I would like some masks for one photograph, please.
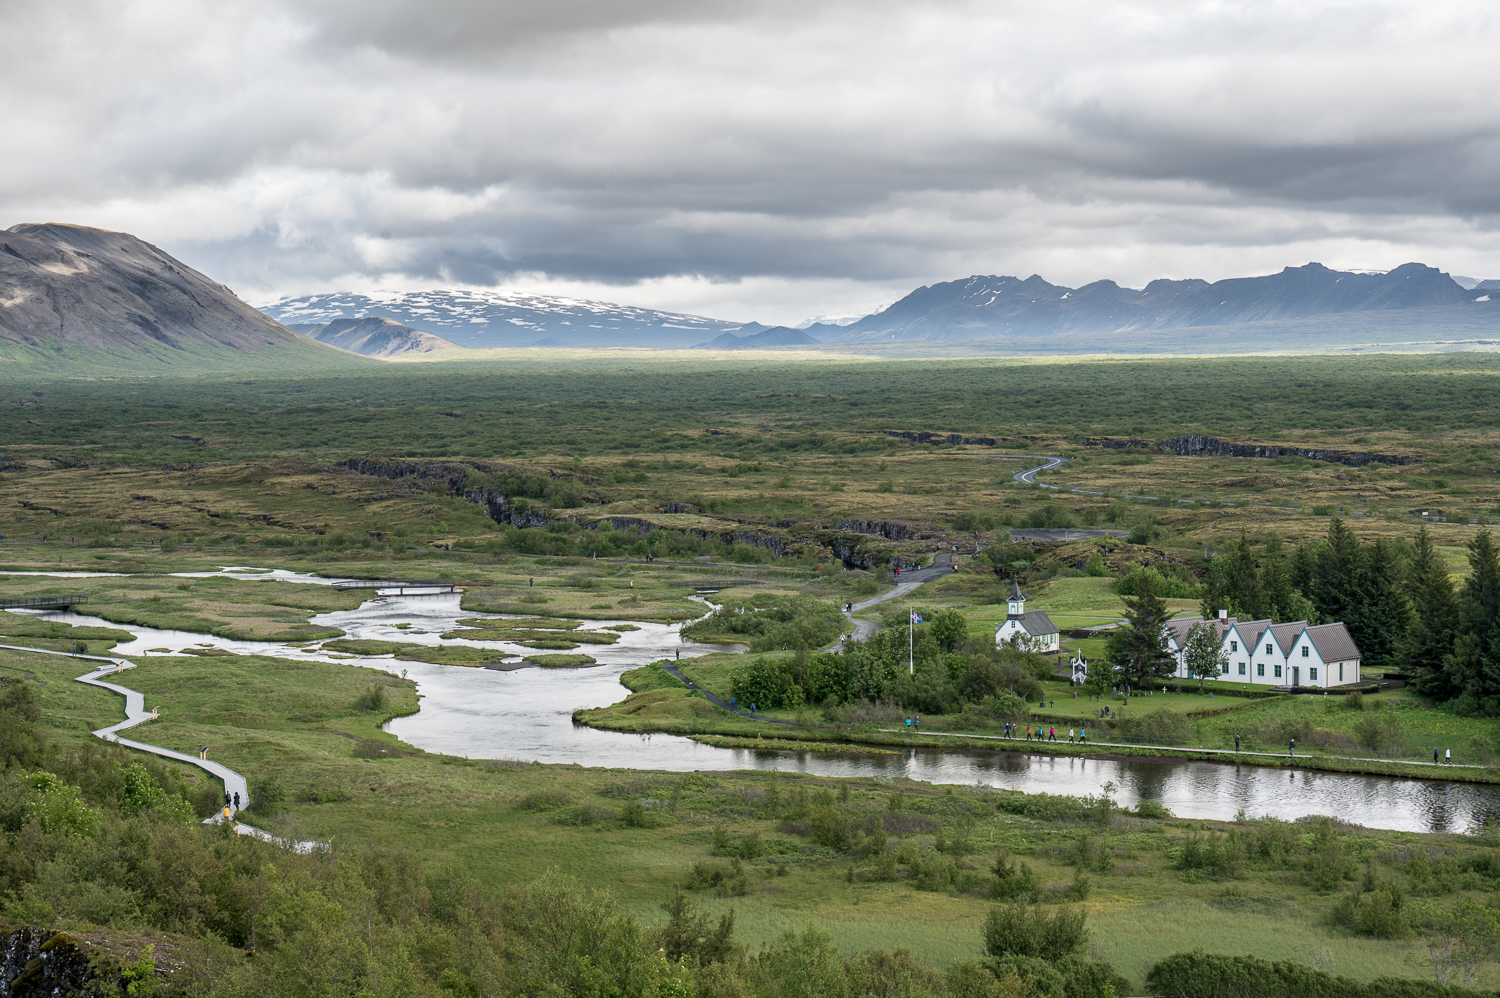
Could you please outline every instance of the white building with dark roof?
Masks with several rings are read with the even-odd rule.
[[[1305,621],[1275,624],[1272,620],[1240,621],[1221,610],[1218,619],[1205,621],[1202,617],[1175,618],[1168,623],[1166,643],[1177,663],[1177,678],[1194,678],[1186,662],[1185,649],[1189,630],[1194,624],[1206,623],[1215,630],[1229,663],[1219,678],[1225,681],[1281,687],[1334,687],[1357,683],[1360,679],[1361,652],[1342,622],[1311,626]]]
[[[1018,583],[1013,579],[1012,592],[1008,601],[1008,617],[996,627],[996,647],[1012,642],[1029,651],[1044,653],[1058,651],[1060,647],[1060,631],[1044,611],[1025,611],[1025,598],[1019,589]]]

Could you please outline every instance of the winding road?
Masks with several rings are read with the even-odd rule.
[[[101,663],[75,681],[118,693],[125,698],[126,720],[91,732],[97,737],[123,746],[192,765],[204,770],[222,782],[226,796],[230,802],[202,823],[211,825],[231,820],[237,833],[284,845],[304,853],[320,848],[322,843],[285,840],[263,830],[233,820],[233,815],[248,805],[250,799],[247,782],[243,776],[221,764],[169,749],[119,737],[118,732],[157,718],[156,714],[146,709],[143,694],[127,687],[103,681],[101,677],[120,674],[138,666],[126,659],[97,656],[5,644],[0,644],[0,649],[51,655]],[[234,805],[235,798],[242,801],[242,805]]]
[[[1058,469],[1067,459],[1054,456],[1004,454],[983,454],[978,456],[1000,459],[1043,460],[1043,464],[1012,474],[1013,481],[1022,484],[1034,485],[1056,491],[1067,491],[1078,494],[1105,496],[1106,492],[1073,487],[1065,488],[1037,481],[1035,477],[1038,473]],[[1225,501],[1220,504],[1227,507],[1261,508],[1297,511],[1302,507],[1286,507],[1267,504],[1241,504]],[[1160,501],[1161,497],[1139,494],[1121,493],[1118,498]],[[1205,504],[1213,501],[1188,498],[1179,498],[1175,501],[1180,504]]]

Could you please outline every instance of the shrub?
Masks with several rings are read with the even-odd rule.
[[[731,690],[734,697],[743,705],[753,704],[759,709],[795,708],[804,704],[804,695],[791,670],[791,664],[784,660],[762,656],[752,660],[734,673],[731,679]]]
[[[1352,927],[1361,933],[1379,938],[1393,938],[1406,934],[1406,921],[1400,891],[1393,887],[1385,886],[1360,895]]]
[[[1138,802],[1135,811],[1136,816],[1151,819],[1167,819],[1172,817],[1171,811],[1158,801],[1143,799]]]
[[[557,824],[566,825],[588,826],[612,819],[614,813],[590,804],[580,804],[557,813],[554,820]]]
[[[647,827],[648,819],[647,813],[641,801],[632,799],[626,802],[620,814],[620,822],[627,827],[640,828]]]
[[[572,798],[564,792],[559,790],[538,790],[525,795],[516,804],[517,809],[534,812],[554,810],[572,804]]]
[[[1012,863],[1008,858],[1008,852],[1003,848],[998,851],[992,870],[996,877],[996,881],[990,885],[988,892],[990,898],[996,900],[1021,900],[1037,903],[1040,899],[1040,888],[1035,874],[1030,866],[1018,860]]]
[[[701,862],[695,863],[686,880],[684,886],[687,890],[707,890],[711,889],[724,896],[745,896],[748,892],[748,875],[737,858],[727,865]]]
[[[1203,836],[1193,834],[1186,837],[1183,841],[1177,864],[1179,869],[1186,871],[1198,871],[1214,877],[1234,878],[1241,873],[1246,859],[1247,850],[1243,835],[1237,832],[1231,832],[1226,835],[1210,834]]]
[[[1430,981],[1384,977],[1366,982],[1326,973],[1292,961],[1269,961],[1249,956],[1232,956],[1209,953],[1200,949],[1167,957],[1153,966],[1146,976],[1146,984],[1151,993],[1158,995],[1190,995],[1196,998],[1480,998],[1480,992]]]
[[[374,712],[386,709],[387,704],[384,687],[378,684],[370,684],[356,698],[353,705],[355,710],[363,712]]]
[[[253,785],[251,791],[251,808],[259,815],[269,816],[278,812],[285,803],[287,795],[283,785],[272,776]]]
[[[37,820],[45,833],[66,832],[78,837],[89,838],[97,832],[98,814],[83,801],[79,787],[68,785],[53,774],[43,771],[35,774],[28,779],[30,791],[25,814],[26,821]]]
[[[849,819],[841,812],[831,806],[821,806],[814,809],[811,817],[812,837],[820,845],[842,852],[850,848],[852,841],[852,828]]]
[[[957,515],[953,521],[953,530],[960,532],[969,533],[977,531],[986,532],[994,529],[995,520],[992,515],[979,511],[967,511]]]
[[[985,922],[983,937],[987,954],[993,957],[1013,955],[1056,961],[1081,949],[1088,937],[1083,910],[1065,907],[1048,910],[1034,904],[1009,904],[992,908]]]

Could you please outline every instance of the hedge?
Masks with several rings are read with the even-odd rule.
[[[1271,962],[1254,957],[1213,954],[1198,949],[1164,958],[1152,967],[1145,980],[1152,995],[1200,998],[1500,998],[1500,992],[1473,990],[1426,980],[1384,977],[1367,982],[1331,974],[1291,961]]]

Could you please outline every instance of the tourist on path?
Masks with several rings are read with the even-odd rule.
[[[1086,729],[1080,727],[1079,734],[1079,740],[1080,744],[1085,743],[1086,741]]]
[[[1451,749],[1445,749],[1445,764],[1451,764]]]
[[[1235,751],[1238,752],[1240,751],[1241,736],[1236,734],[1234,739],[1235,743]]]
[[[1070,728],[1068,732],[1068,743],[1074,743],[1075,739],[1075,729]]]

